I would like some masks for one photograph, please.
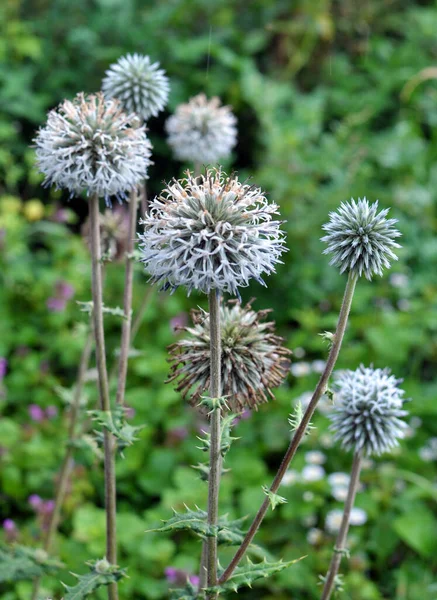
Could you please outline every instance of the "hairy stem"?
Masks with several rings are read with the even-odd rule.
[[[103,304],[99,218],[99,199],[97,195],[92,195],[89,201],[91,240],[92,276],[93,323],[99,390],[100,410],[111,412],[106,361],[103,315]],[[104,465],[105,487],[106,537],[106,558],[112,564],[117,564],[116,529],[116,492],[115,469],[115,446],[112,434],[104,429]],[[118,600],[118,585],[114,583],[108,586],[108,600]]]
[[[54,506],[44,538],[43,545],[44,550],[49,553],[51,549],[55,534],[59,525],[60,515],[73,462],[72,457],[74,451],[72,443],[76,436],[76,426],[78,418],[81,398],[87,370],[88,370],[92,346],[93,335],[91,331],[87,337],[81,356],[76,383],[69,413],[68,437],[68,445],[60,468],[58,480],[55,493]],[[31,600],[36,600],[39,591],[40,581],[39,576],[34,582]]]
[[[346,550],[346,542],[350,521],[350,516],[354,503],[358,487],[362,460],[361,453],[357,452],[354,456],[352,467],[351,476],[347,495],[344,507],[342,519],[328,573],[326,577],[322,596],[320,600],[329,600],[335,587],[335,581],[340,565],[342,556]]]
[[[324,371],[321,376],[300,424],[296,430],[276,475],[270,487],[271,493],[276,493],[293,457],[305,434],[318,402],[326,390],[329,378],[337,360],[346,328],[357,279],[356,275],[350,273],[348,278],[333,342]],[[270,499],[266,497],[252,523],[241,545],[228,566],[220,578],[219,583],[227,581],[241,560],[257,532],[270,504]]]
[[[128,357],[130,348],[132,315],[132,299],[133,285],[134,265],[132,255],[134,249],[137,215],[138,195],[137,190],[133,190],[130,196],[129,210],[128,237],[126,251],[125,277],[123,306],[124,316],[122,327],[121,343],[119,360],[118,365],[118,376],[116,400],[116,405],[123,405],[125,393],[128,364]]]
[[[210,422],[210,457],[208,487],[208,512],[207,519],[208,525],[212,528],[218,524],[218,510],[221,469],[220,435],[221,421],[221,408],[215,408],[212,412]],[[215,289],[209,293],[210,352],[210,392],[211,398],[219,398],[221,394],[221,342],[220,319],[220,299]],[[206,543],[207,575],[207,583],[209,587],[217,585],[217,566],[218,562],[217,551],[217,537],[208,537]],[[209,598],[216,598],[214,594]]]

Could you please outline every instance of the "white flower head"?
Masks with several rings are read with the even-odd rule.
[[[348,451],[360,452],[368,456],[374,454],[378,455],[391,450],[398,445],[398,439],[403,437],[408,426],[401,418],[408,414],[402,407],[405,401],[403,397],[404,391],[397,386],[401,382],[391,374],[389,369],[380,369],[366,368],[362,365],[354,371],[341,371],[336,374],[334,385],[335,397],[335,405],[329,417],[332,423],[330,428],[334,433],[334,438]]]
[[[102,90],[106,98],[118,98],[127,112],[134,112],[145,121],[151,117],[157,116],[166,106],[170,89],[169,82],[164,70],[159,68],[159,62],[152,63],[150,57],[136,53],[126,55],[110,66],[106,73],[102,83]]]
[[[103,197],[110,205],[110,197],[114,196],[121,200],[143,180],[147,177],[147,169],[150,164],[151,145],[137,116],[123,113],[118,102],[114,100],[105,100],[102,93],[86,96],[81,93],[72,101],[66,100],[57,109],[50,111],[46,125],[39,130],[35,140],[37,166],[45,176],[44,185],[52,185],[69,190],[71,196],[85,192]]]
[[[316,464],[308,464],[303,468],[302,473],[302,480],[306,482],[314,482],[319,481],[324,478],[325,474],[324,468],[320,465]]]
[[[174,152],[177,159],[198,162],[202,164],[217,163],[219,159],[227,158],[235,145],[237,136],[236,119],[229,106],[222,106],[219,98],[213,97],[210,101],[203,93],[191,98],[188,103],[180,105],[166,123],[166,128],[169,136],[168,141]]]
[[[279,212],[276,204],[269,204],[260,189],[240,182],[236,176],[227,177],[220,169],[208,169],[205,175],[195,178],[188,171],[186,179],[171,182],[161,195],[151,203],[150,212],[143,219],[144,234],[140,236],[141,259],[153,282],[160,282],[164,288],[173,290],[180,286],[186,286],[189,294],[193,289],[206,293],[212,290],[238,295],[238,287],[247,287],[252,277],[265,286],[261,276],[275,271],[276,264],[281,262],[279,258],[284,251],[284,234],[280,229],[281,222],[271,217]]]
[[[402,247],[394,240],[402,234],[393,226],[397,223],[397,219],[386,219],[389,209],[382,210],[378,214],[378,200],[371,205],[365,197],[356,201],[352,198],[350,202],[342,203],[338,211],[330,213],[330,220],[322,227],[328,234],[320,239],[329,245],[323,254],[333,254],[330,264],[340,267],[340,272],[350,271],[361,277],[362,273],[370,281],[375,274],[382,276],[384,267],[389,269],[391,260],[398,260],[392,249]]]

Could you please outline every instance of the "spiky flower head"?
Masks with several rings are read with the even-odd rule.
[[[362,452],[368,456],[374,454],[379,455],[390,450],[398,445],[398,439],[403,437],[407,424],[400,419],[409,413],[403,409],[404,399],[404,391],[397,386],[402,380],[394,378],[389,369],[380,369],[366,368],[362,365],[354,371],[348,370],[338,372],[335,377],[334,388],[334,399],[335,407],[329,417],[332,423],[330,428],[334,433],[334,437],[347,451]]]
[[[128,212],[124,206],[118,206],[114,210],[106,209],[103,213],[99,213],[100,240],[101,246],[101,255],[105,260],[117,262],[125,258],[125,253],[127,249],[129,224]],[[91,244],[90,233],[90,217],[88,216],[82,227],[81,233],[89,249]]]
[[[102,90],[106,98],[118,98],[127,112],[134,112],[145,121],[152,116],[156,116],[163,110],[167,103],[170,86],[164,70],[159,68],[159,62],[152,63],[150,57],[135,53],[120,58],[116,63],[112,64],[106,72],[102,84]]]
[[[390,268],[390,260],[397,260],[397,256],[393,253],[392,249],[402,247],[394,241],[402,234],[394,226],[398,219],[386,219],[389,209],[378,212],[378,201],[371,204],[364,198],[342,203],[337,212],[330,213],[330,221],[322,227],[328,234],[320,239],[329,245],[323,254],[333,254],[330,264],[340,267],[340,272],[350,271],[360,276],[364,273],[369,281],[375,273],[382,276],[383,267]]]
[[[227,157],[236,143],[237,130],[236,125],[236,119],[229,106],[222,106],[218,96],[208,100],[205,94],[199,94],[177,108],[175,113],[167,120],[166,127],[169,136],[168,141],[178,159],[182,161],[187,160],[202,164],[217,163],[219,159],[223,159]]]
[[[260,189],[240,182],[236,176],[229,177],[218,169],[208,169],[206,174],[196,178],[188,172],[186,178],[169,184],[158,198],[152,202],[149,213],[143,218],[144,234],[140,236],[141,259],[154,282],[163,283],[163,289],[174,289],[180,286],[187,286],[189,294],[193,289],[208,293],[213,289],[238,295],[238,288],[247,286],[252,277],[265,286],[260,274],[273,272],[284,249],[284,235],[280,228],[280,221],[272,220],[272,216],[278,212],[276,204],[269,204]]]
[[[110,204],[110,196],[116,196],[120,201],[147,176],[147,169],[150,164],[151,145],[138,117],[134,114],[128,115],[122,112],[119,102],[115,100],[105,100],[102,93],[86,96],[81,93],[72,101],[66,100],[57,109],[50,111],[46,125],[39,130],[35,140],[37,165],[39,169],[45,176],[44,185],[52,185],[69,190],[71,195],[79,194],[85,191],[89,194],[96,194]]]
[[[291,352],[282,345],[283,339],[275,335],[274,322],[264,321],[270,310],[254,311],[249,303],[244,307],[234,299],[221,306],[221,395],[226,397],[226,403],[233,412],[239,412],[246,408],[253,408],[273,397],[271,389],[280,385],[287,375],[290,365],[289,356]],[[200,310],[193,310],[191,314],[194,326],[182,329],[191,335],[170,346],[171,375],[168,381],[178,380],[177,391],[181,391],[184,397],[189,397],[192,404],[198,405],[201,397],[208,394],[210,382],[210,339],[209,314]]]

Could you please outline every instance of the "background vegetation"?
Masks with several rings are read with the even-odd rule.
[[[412,399],[410,435],[396,455],[382,458],[366,468],[356,505],[366,511],[367,523],[352,528],[344,597],[359,600],[431,600],[436,598],[437,388],[437,84],[433,80],[437,49],[437,4],[426,0],[307,1],[269,0],[171,0],[159,3],[136,0],[8,0],[0,7],[0,356],[7,359],[6,374],[0,384],[0,511],[4,525],[3,538],[37,546],[45,518],[28,503],[32,493],[50,501],[66,435],[63,400],[73,384],[88,320],[75,301],[90,300],[88,252],[79,234],[87,203],[41,188],[30,141],[51,107],[81,91],[98,91],[105,69],[123,53],[138,51],[159,60],[172,80],[169,112],[149,123],[155,164],[150,173],[150,193],[159,192],[162,180],[180,174],[185,167],[173,161],[164,134],[164,121],[179,103],[202,90],[231,104],[238,118],[239,140],[231,166],[266,189],[287,220],[289,253],[266,291],[255,284],[243,293],[245,299],[256,296],[255,309],[271,307],[280,332],[295,353],[293,371],[274,401],[238,424],[236,442],[227,461],[232,473],[223,479],[221,507],[233,517],[253,514],[289,440],[287,417],[295,400],[314,386],[326,349],[319,333],[334,328],[344,282],[322,254],[321,225],[342,200],[366,196],[392,208],[404,237],[400,260],[383,280],[359,283],[339,368],[355,368],[361,363],[394,369]],[[135,343],[136,355],[130,362],[127,402],[135,411],[134,424],[146,423],[139,442],[118,461],[120,565],[129,567],[129,579],[122,584],[122,598],[161,600],[168,596],[168,566],[196,573],[200,543],[188,536],[144,533],[184,503],[204,505],[207,489],[190,466],[202,460],[195,442],[201,420],[164,381],[168,373],[166,346],[176,339],[171,320],[198,304],[205,306],[205,297],[186,299],[183,289],[171,297],[150,291],[139,264],[136,275],[134,309],[150,294],[146,313]],[[271,513],[258,539],[276,556],[290,559],[309,554],[305,560],[240,598],[318,599],[317,575],[326,571],[334,539],[326,528],[326,515],[342,505],[333,496],[328,474],[349,469],[351,458],[329,444],[326,416],[319,410],[314,430],[296,460],[297,481],[280,489],[289,502]],[[69,570],[83,572],[83,561],[104,555],[104,520],[101,471],[91,450],[78,452],[56,551],[69,567],[60,578],[70,584]],[[123,268],[111,263],[106,276],[106,303],[113,307],[122,304]],[[305,453],[313,449],[323,450],[325,477],[308,482]],[[3,600],[28,600],[29,581],[0,589]],[[111,353],[118,347],[120,323],[116,317],[107,317]],[[49,578],[43,582],[46,595],[61,598],[60,585]],[[91,403],[96,399],[92,372],[86,389]]]

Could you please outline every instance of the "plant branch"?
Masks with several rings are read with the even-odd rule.
[[[334,551],[325,581],[323,592],[321,600],[329,600],[335,587],[335,583],[342,557],[346,550],[346,541],[349,528],[351,511],[353,507],[358,487],[362,461],[362,457],[360,452],[355,452],[353,461],[350,481],[347,495],[344,507],[342,519]]]
[[[111,412],[106,361],[103,315],[102,305],[103,305],[100,234],[99,221],[99,199],[97,195],[92,195],[89,201],[91,240],[92,272],[92,288],[94,335],[99,388],[100,410]],[[106,536],[106,558],[110,563],[115,565],[117,561],[116,532],[116,493],[115,470],[115,446],[112,434],[104,429],[104,464],[105,486]],[[108,600],[118,600],[118,592],[117,583],[108,585]]]
[[[336,331],[326,365],[302,419],[296,430],[276,475],[269,489],[271,493],[276,493],[287,470],[305,434],[318,402],[326,390],[328,382],[339,354],[347,323],[357,279],[356,275],[349,273],[338,321]],[[219,580],[219,584],[227,581],[241,560],[256,534],[263,519],[270,505],[270,500],[266,496],[240,547]]]

